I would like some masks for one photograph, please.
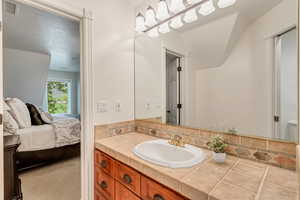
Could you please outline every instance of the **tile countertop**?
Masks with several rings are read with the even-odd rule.
[[[227,156],[227,161],[223,164],[217,164],[211,158],[212,156],[210,151],[204,149],[203,151],[207,154],[206,159],[201,163],[191,168],[174,169],[158,166],[145,161],[139,158],[133,154],[132,150],[136,145],[145,141],[153,140],[158,138],[138,133],[130,133],[124,135],[116,136],[95,141],[95,147],[101,151],[124,163],[140,172],[192,200],[272,200],[295,200],[297,196],[297,179],[296,172],[283,169],[231,156]]]

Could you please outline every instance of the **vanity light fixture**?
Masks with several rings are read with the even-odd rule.
[[[200,9],[199,12],[201,15],[205,16],[209,15],[215,11],[216,9],[214,5],[212,0],[210,0],[202,4]]]
[[[171,27],[175,29],[177,29],[183,26],[183,23],[180,15],[176,17],[172,19],[172,20],[170,24]]]
[[[184,22],[189,23],[191,23],[197,20],[198,20],[198,16],[197,15],[195,7],[194,9],[192,9],[186,12],[184,18],[183,17]]]
[[[159,35],[158,28],[156,27],[152,29],[148,32],[148,36],[152,38],[158,37]]]
[[[185,10],[186,7],[185,6],[183,2],[183,0],[171,0],[170,7],[170,11],[174,13],[177,13],[182,11]]]
[[[145,25],[149,27],[153,26],[157,24],[157,22],[154,9],[150,6],[147,8],[146,15]]]
[[[169,11],[168,10],[168,6],[166,0],[160,0],[159,5],[158,3],[157,16],[156,15],[157,19],[161,20],[161,21],[166,19],[170,17]]]
[[[144,31],[145,30],[146,30],[145,24],[145,20],[144,16],[140,13],[139,13],[136,18],[136,26],[135,30],[140,33]]]
[[[159,32],[163,34],[170,32],[170,30],[168,22],[166,22],[162,24],[159,26]]]
[[[219,0],[218,5],[219,8],[224,8],[234,5],[236,2],[236,0]]]
[[[200,6],[199,14],[206,16],[212,14],[216,9],[213,0],[159,0],[157,14],[151,5],[146,9],[145,18],[140,12],[136,17],[136,31],[140,33],[142,32],[147,33],[151,37],[158,37],[160,33],[164,34],[170,32],[170,27],[174,29],[178,29],[184,25],[183,21],[186,23],[191,23],[198,20],[197,10]],[[230,6],[236,3],[236,0],[218,0],[218,8],[225,8]],[[181,19],[183,15],[183,20]],[[169,28],[169,23],[171,24]]]

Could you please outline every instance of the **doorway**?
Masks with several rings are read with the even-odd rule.
[[[297,31],[295,27],[279,35],[275,39],[275,60],[276,58],[275,67],[274,79],[275,91],[275,100],[274,129],[275,138],[280,139],[296,142],[298,141],[298,86],[297,44]]]
[[[183,68],[182,65],[182,61],[183,57],[176,53],[171,51],[167,51],[166,54],[166,122],[167,124],[176,125],[181,125],[182,121],[182,97],[181,99],[182,91],[182,72]]]
[[[81,140],[79,150],[81,153],[81,159],[79,163],[80,168],[79,172],[79,176],[81,179],[81,186],[76,189],[82,192],[78,199],[92,199],[93,190],[91,182],[92,178],[90,171],[92,171],[93,165],[92,161],[93,153],[92,155],[93,134],[86,134],[89,133],[93,133],[93,123],[92,86],[93,82],[92,71],[92,59],[91,55],[92,51],[91,37],[92,29],[92,14],[90,11],[83,8],[73,8],[66,4],[47,0],[29,0],[25,2],[22,0],[15,0],[12,2],[22,3],[28,6],[48,12],[48,14],[54,14],[71,19],[76,20],[80,25],[80,61],[79,59],[80,67],[80,77],[81,83],[79,87],[82,94],[78,98],[80,102],[81,108],[79,108],[80,112],[80,118],[82,130],[80,134]],[[70,105],[64,101],[61,103],[66,105],[60,105],[68,112],[71,110]],[[0,165],[0,179],[3,175],[3,163],[1,160]],[[0,147],[1,159],[3,150],[3,145],[1,142]],[[0,85],[1,97],[2,99],[2,85]],[[4,192],[2,186],[0,192],[2,195]],[[3,7],[4,1],[0,2],[2,9]],[[0,132],[1,140],[3,139],[2,131]],[[2,64],[0,73],[2,79]],[[4,14],[1,8],[1,17]],[[67,90],[71,92],[71,87]],[[66,84],[67,88],[70,84]],[[65,93],[69,96],[69,92]],[[21,26],[25,29],[27,27]],[[50,40],[48,44],[51,44]]]

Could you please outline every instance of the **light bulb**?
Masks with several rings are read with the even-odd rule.
[[[148,36],[154,38],[159,36],[158,28],[156,27],[154,28],[150,30],[149,29]]]
[[[213,4],[212,0],[210,0],[206,2],[201,5],[201,7],[199,11],[200,14],[206,16],[214,12],[216,9]]]
[[[218,5],[219,8],[225,8],[231,6],[236,3],[236,0],[219,0]]]
[[[193,5],[193,4],[201,2],[203,0],[187,0],[187,2],[189,5]]]
[[[191,23],[197,20],[198,18],[195,7],[194,9],[192,9],[186,12],[184,17],[183,20],[187,23]]]
[[[176,16],[178,17],[173,18],[170,25],[172,28],[177,29],[183,26],[182,19],[181,21],[181,16]]]
[[[171,12],[176,13],[177,13],[185,9],[186,8],[183,2],[183,0],[171,0],[170,9]]]
[[[149,27],[151,27],[155,25],[156,23],[157,25],[157,21],[156,21],[154,9],[152,7],[148,7],[147,11],[146,12],[146,16],[145,25]]]
[[[146,29],[145,25],[145,21],[144,16],[140,13],[139,13],[136,18],[136,26],[135,30],[140,33],[144,31]]]
[[[170,17],[169,10],[168,12],[168,7],[166,1],[167,0],[160,0],[159,5],[158,3],[157,17],[160,21],[161,19],[161,21],[166,19]]]
[[[164,34],[170,32],[170,28],[169,27],[168,22],[166,22],[159,26],[159,29],[158,29],[160,33]]]

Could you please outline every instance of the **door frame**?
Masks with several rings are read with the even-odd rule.
[[[180,86],[177,87],[177,90],[180,90],[180,98],[180,102],[183,106],[180,111],[180,118],[181,124],[184,124],[185,118],[185,106],[186,102],[184,96],[185,98],[185,84],[186,74],[185,72],[187,68],[186,57],[183,53],[179,53],[176,51],[172,50],[169,48],[163,47],[162,54],[162,81],[163,85],[162,90],[162,122],[166,124],[166,104],[167,106],[166,97],[167,93],[166,78],[166,66],[167,68],[166,56],[167,54],[171,54],[176,56],[180,58],[180,66],[182,67],[182,71],[180,73]],[[177,113],[177,122],[178,120],[178,111]],[[177,72],[177,79],[179,78]],[[178,80],[176,84],[179,84]],[[177,99],[177,103],[178,101],[179,99]],[[179,98],[179,95],[177,95],[178,97]]]
[[[17,2],[25,4],[34,7],[63,16],[77,20],[80,22],[80,47],[81,57],[80,66],[81,74],[80,72],[81,83],[80,87],[81,91],[81,124],[82,128],[81,135],[81,200],[89,200],[93,199],[93,157],[94,135],[94,123],[93,104],[94,106],[93,97],[93,79],[92,56],[92,26],[93,16],[91,11],[85,8],[75,8],[58,0],[14,0]],[[0,160],[2,161],[0,164],[0,186],[0,194],[4,193],[3,189],[3,127],[0,133]],[[2,55],[3,47],[1,45],[0,50],[0,81],[3,77],[3,59]],[[3,98],[3,83],[0,87],[0,97]],[[2,29],[1,31],[0,44],[2,44]],[[1,113],[3,113],[2,102],[1,100]],[[2,7],[3,1],[0,1],[0,9]],[[3,14],[1,9],[1,23]],[[0,200],[4,198],[2,194]]]

